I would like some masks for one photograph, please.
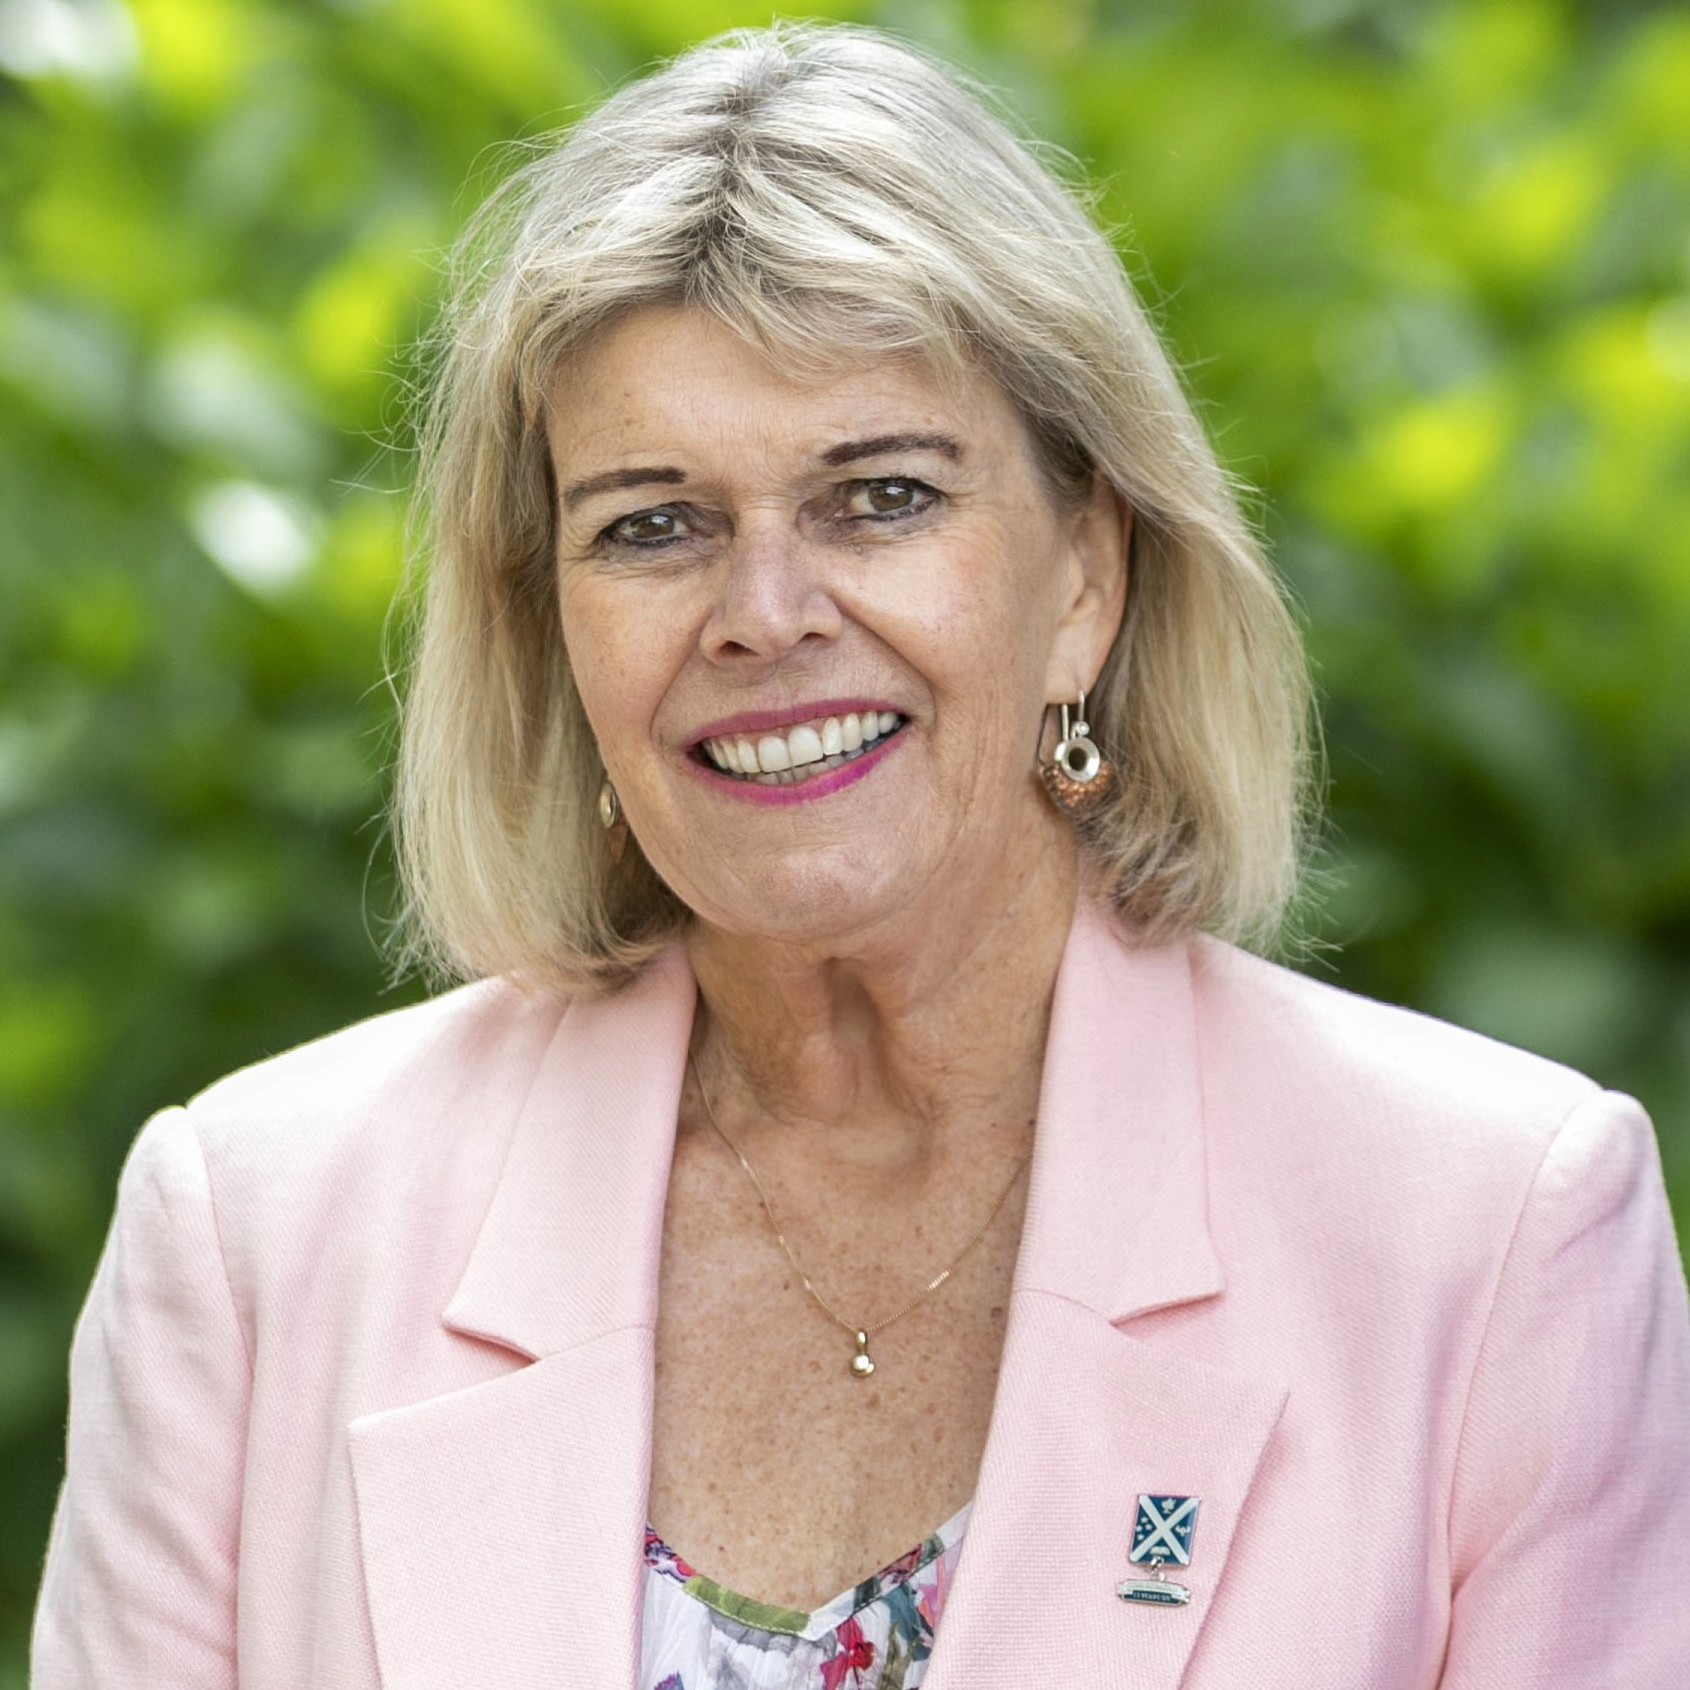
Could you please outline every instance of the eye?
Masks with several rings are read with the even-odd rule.
[[[939,496],[935,489],[916,479],[904,477],[885,477],[852,482],[846,491],[845,510],[849,517],[873,519],[910,516],[928,508]]]
[[[647,549],[686,537],[688,531],[683,510],[676,506],[663,506],[630,514],[608,525],[598,536],[599,544]]]

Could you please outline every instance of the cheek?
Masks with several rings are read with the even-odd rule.
[[[1044,702],[1044,675],[1058,620],[1055,561],[1045,559],[1042,552],[1015,556],[1000,550],[977,554],[976,567],[954,576],[943,596],[924,608],[920,618],[923,636],[956,696],[969,698],[974,711],[1002,725],[1003,732],[1018,736],[1025,720],[1036,717]]]
[[[616,601],[623,596],[594,582],[560,589],[560,615],[565,653],[586,715],[609,760],[615,760],[617,743],[634,729],[649,721],[657,679],[658,629]]]

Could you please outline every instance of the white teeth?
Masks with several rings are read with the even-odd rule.
[[[830,717],[792,727],[783,734],[768,734],[754,742],[746,737],[720,737],[703,740],[701,747],[708,761],[720,770],[772,784],[790,784],[820,771],[815,764],[829,770],[896,729],[901,719],[895,712],[866,711]]]
[[[824,755],[823,742],[820,734],[812,727],[805,725],[790,730],[785,744],[793,767],[820,761]]]

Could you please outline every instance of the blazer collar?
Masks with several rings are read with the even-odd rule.
[[[1218,1295],[1223,1272],[1207,1226],[1207,1171],[1191,946],[1134,948],[1106,916],[1082,899],[1064,955],[1051,1011],[1030,1191],[994,1407],[959,1567],[925,1681],[928,1690],[1019,1690],[1032,1660],[1049,1683],[1173,1690],[1183,1683],[1217,1595],[1257,1468],[1288,1399],[1284,1386],[1213,1366],[1135,1335],[1133,1317]],[[1185,1607],[1152,1608],[1120,1601],[1116,1585],[1143,1574],[1126,1561],[1140,1495],[1200,1497]]]
[[[1026,1216],[1015,1282],[1016,1291],[1046,1291],[1091,1308],[1110,1322],[1212,1295],[1222,1288],[1222,1273],[1207,1229],[1207,1184],[1193,993],[1187,946],[1135,948],[1089,900],[1081,899],[1062,959],[1052,1003]]]
[[[663,953],[628,988],[608,998],[574,1000],[566,1009],[520,1109],[501,1175],[462,1277],[442,1317],[449,1330],[504,1345],[534,1360],[620,1328],[655,1325],[661,1234],[677,1109],[696,998],[696,983],[678,945]]]
[[[1217,1293],[1223,1277],[1207,1231],[1207,1191],[1192,982],[1186,946],[1133,949],[1105,913],[1081,899],[1055,985],[1016,1288],[1047,1291],[1085,1305],[1112,1322]],[[500,1179],[444,1321],[452,1331],[498,1342],[534,1360],[625,1325],[655,1325],[658,1259],[675,1120],[697,991],[683,952],[677,945],[616,997],[573,1002],[565,1012],[521,1108]]]
[[[530,1363],[482,1383],[352,1421],[349,1442],[372,1636],[384,1690],[505,1690],[516,1683],[632,1687],[638,1663],[642,1539],[650,1466],[657,1269],[675,1118],[696,993],[691,973],[677,947],[615,997],[574,1001],[564,1011],[518,1111],[502,1171],[466,1266],[442,1319],[449,1331],[508,1347]]]

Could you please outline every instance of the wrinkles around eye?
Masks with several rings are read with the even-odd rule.
[[[888,525],[929,514],[944,496],[930,484],[906,475],[859,479],[839,486],[829,519],[842,525]],[[606,525],[595,537],[595,550],[652,551],[710,534],[713,526],[701,513],[687,506],[670,504],[630,513]]]
[[[602,529],[596,538],[597,546],[639,549],[652,549],[692,537],[699,531],[694,515],[684,507],[670,505],[643,510],[617,519]]]
[[[939,501],[940,495],[932,486],[913,477],[889,476],[861,480],[848,484],[842,510],[847,518],[880,521],[898,520],[924,513]],[[898,502],[887,503],[888,497]]]

